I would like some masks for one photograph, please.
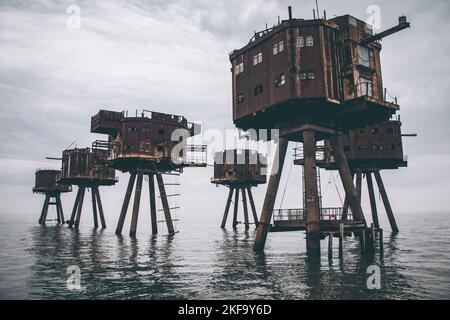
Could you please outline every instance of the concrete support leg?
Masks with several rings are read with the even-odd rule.
[[[245,188],[241,188],[242,194],[242,198],[244,213],[244,221],[245,229],[248,230],[249,228],[249,223],[248,210],[247,203],[246,190]]]
[[[328,237],[328,257],[330,258],[332,257],[333,249],[333,235],[331,232]]]
[[[366,224],[364,216],[359,200],[359,196],[354,184],[353,183],[352,177],[348,163],[344,152],[343,147],[337,135],[330,136],[330,144],[332,148],[336,163],[345,192],[349,202],[350,207],[352,211],[354,221],[355,220],[360,221]]]
[[[94,228],[97,229],[98,227],[97,209],[96,198],[95,188],[93,187],[91,188],[92,204],[93,212]]]
[[[57,206],[59,209],[59,214],[62,225],[63,223],[64,225],[65,221],[62,205],[60,195],[59,193],[56,197],[56,200]]]
[[[158,186],[160,193],[162,203],[166,222],[169,235],[170,234],[174,234],[175,232],[172,219],[171,217],[170,210],[165,190],[165,188],[163,180],[162,175],[158,173],[156,175]]]
[[[320,255],[320,216],[319,201],[317,179],[316,156],[316,148],[315,131],[303,131],[303,138],[304,160],[305,184],[306,208],[307,219],[306,230],[306,238],[307,254],[316,256]]]
[[[76,197],[72,211],[71,216],[69,222],[69,226],[71,229],[75,221],[75,218],[79,203],[81,193],[81,189],[79,186]]]
[[[247,190],[251,207],[254,221],[256,228],[258,225],[258,219],[254,202],[251,190],[250,186],[249,188],[248,186]]]
[[[143,174],[139,172],[137,179],[135,193],[133,208],[132,216],[129,235],[131,236],[129,237],[135,237],[136,233],[138,219],[140,203],[143,179]]]
[[[148,177],[149,181],[149,189],[150,209],[151,222],[152,230],[152,234],[155,235],[158,233],[157,216],[156,202],[156,198],[154,182],[154,175],[149,173]]]
[[[357,170],[356,175],[356,186],[355,186],[358,193],[358,199],[361,206],[361,201],[362,183],[362,172],[361,170]]]
[[[348,198],[346,194],[345,197],[343,207],[342,220],[345,221],[349,218],[348,217],[349,203]],[[354,175],[352,172],[352,182],[354,178]]]
[[[98,210],[102,227],[102,229],[104,229],[106,228],[106,224],[104,214],[102,203],[100,195],[99,188],[97,187],[95,187],[94,190],[95,191],[98,208]]]
[[[39,220],[39,224],[43,225],[44,223],[45,225],[46,218],[47,216],[50,199],[50,196],[48,195],[46,195],[43,206],[41,213],[40,219]]]
[[[380,227],[379,222],[377,210],[376,201],[375,197],[374,190],[371,173],[369,171],[367,174],[366,172],[366,177],[370,202],[372,217],[373,222],[375,226],[378,229]]]
[[[221,225],[221,228],[224,229],[226,224],[227,219],[230,207],[232,200],[233,193],[234,189],[233,187],[230,187],[229,194],[227,200],[223,217]]]
[[[78,229],[80,223],[82,208],[83,205],[86,188],[87,187],[78,187],[81,189],[80,194],[79,203],[78,205],[76,218],[74,226],[76,230],[77,229]]]
[[[237,227],[237,217],[238,213],[239,197],[239,188],[236,188],[235,191],[235,195],[234,210],[233,221],[232,225],[234,229],[235,228]]]
[[[388,198],[387,193],[385,188],[379,171],[375,171],[374,173],[376,181],[377,181],[378,188],[381,194],[382,199],[384,204],[387,215],[391,226],[392,232],[397,233],[399,232],[395,218]]]
[[[344,228],[344,223],[340,223],[339,226],[339,255],[342,255],[343,253],[343,245],[345,233]]]
[[[115,233],[117,234],[115,235],[120,235],[122,231],[124,223],[128,208],[131,196],[135,181],[136,177],[136,173],[131,173],[125,196],[122,207]]]
[[[275,162],[278,158],[278,165],[273,167],[269,181],[266,193],[262,211],[258,225],[255,241],[253,248],[254,251],[259,252],[264,251],[268,231],[273,212],[273,210],[279,185],[285,158],[289,140],[285,138],[280,138],[278,142],[277,151],[275,157]]]

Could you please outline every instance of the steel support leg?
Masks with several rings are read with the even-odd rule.
[[[160,193],[162,203],[165,216],[168,232],[170,234],[174,234],[175,232],[172,219],[171,217],[170,210],[168,202],[164,184],[163,180],[162,175],[158,173],[156,175],[158,186]]]
[[[273,212],[273,210],[279,185],[285,158],[289,140],[286,138],[280,138],[278,142],[277,151],[275,157],[275,162],[278,158],[278,166],[273,167],[266,193],[262,211],[257,230],[253,250],[257,252],[261,252],[264,251],[268,231]]]
[[[56,197],[57,208],[58,206],[59,208],[59,214],[61,222],[61,224],[65,224],[65,220],[63,211],[60,195],[59,193]]]
[[[136,174],[135,173],[131,173],[126,192],[118,222],[115,233],[116,235],[120,235],[122,231],[124,223],[128,208],[134,184],[136,178]]]
[[[143,174],[139,172],[137,179],[133,208],[132,216],[129,235],[131,236],[129,237],[135,237],[136,233],[138,219],[140,203],[141,194],[143,179]]]
[[[248,186],[247,190],[251,207],[254,221],[256,228],[258,225],[258,219],[254,202],[251,190],[250,186],[249,188]]]
[[[79,186],[76,197],[72,211],[71,216],[69,222],[69,227],[72,228],[75,221],[75,218],[79,203],[81,193],[81,189]]]
[[[149,181],[149,189],[150,209],[151,222],[152,230],[152,234],[155,235],[158,233],[157,217],[156,202],[156,196],[154,182],[154,175],[149,173],[148,177]]]
[[[86,188],[87,187],[80,187],[81,190],[79,202],[77,212],[75,224],[75,229],[78,229],[80,223],[82,208],[83,205]]]
[[[245,188],[241,188],[242,194],[242,198],[244,213],[244,219],[245,229],[248,230],[249,228],[249,224],[248,209],[247,205],[246,190]]]
[[[366,172],[366,177],[369,195],[370,202],[371,208],[372,218],[375,228],[379,229],[379,222],[377,210],[376,201],[375,197],[373,184],[372,177],[370,172],[368,172],[367,174]]]
[[[97,209],[96,200],[96,196],[95,189],[96,188],[92,187],[91,188],[92,204],[93,210],[94,228],[97,229],[98,227]]]
[[[304,160],[305,182],[306,206],[307,220],[306,229],[306,237],[307,253],[310,255],[320,256],[320,215],[318,191],[317,179],[316,156],[316,148],[315,131],[303,131],[303,138]]]
[[[233,187],[230,187],[228,198],[226,204],[224,213],[221,225],[221,228],[224,229],[226,224],[227,219],[230,207],[232,200],[233,193],[234,189]]]
[[[105,229],[106,227],[106,222],[105,220],[103,208],[101,199],[99,189],[98,187],[95,187],[96,198],[98,207],[98,212],[99,214],[102,227],[102,229]]]
[[[382,199],[385,207],[388,218],[391,226],[392,232],[396,233],[400,232],[399,231],[393,212],[388,198],[387,193],[385,188],[379,171],[375,171],[374,173],[376,181],[377,181],[378,188],[381,194]]]

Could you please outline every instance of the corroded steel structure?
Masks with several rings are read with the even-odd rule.
[[[56,207],[57,217],[57,222],[64,224],[64,215],[60,197],[61,193],[71,192],[72,190],[71,186],[60,184],[59,180],[61,176],[61,170],[53,169],[38,169],[35,173],[35,185],[32,189],[34,193],[45,194],[45,199],[44,203],[39,220],[39,224],[45,224],[47,218],[48,210],[50,205],[54,205]],[[52,203],[52,197],[54,200]]]
[[[230,54],[232,67],[233,121],[239,129],[279,129],[278,156],[280,169],[272,173],[269,183],[259,223],[254,246],[254,251],[263,251],[265,244],[289,140],[303,143],[304,157],[307,223],[307,252],[312,255],[320,255],[320,215],[315,154],[317,141],[325,139],[329,141],[354,219],[361,222],[367,228],[358,193],[352,180],[351,172],[341,140],[342,133],[386,121],[400,109],[396,101],[387,101],[387,95],[382,80],[380,57],[381,46],[380,39],[410,26],[405,17],[400,17],[398,25],[375,36],[368,24],[349,15],[334,18],[294,19],[289,6],[289,18],[280,22],[277,26],[256,33],[248,44]],[[360,236],[362,248],[374,241],[368,237]]]
[[[102,228],[106,228],[106,224],[99,190],[99,186],[110,186],[115,184],[118,180],[115,174],[115,170],[107,165],[106,160],[108,152],[105,150],[94,148],[75,148],[62,151],[62,173],[59,182],[66,185],[78,185],[78,190],[70,219],[68,223],[70,227],[78,228],[80,223],[81,215],[86,189],[91,189],[93,212],[94,228],[98,228],[98,217],[99,215]]]
[[[116,229],[116,234],[121,234],[133,190],[136,182],[135,196],[130,231],[130,236],[135,236],[137,227],[143,179],[144,175],[148,176],[151,214],[152,234],[158,234],[157,220],[156,197],[154,182],[155,176],[157,181],[166,224],[169,234],[175,233],[168,200],[162,175],[164,174],[181,173],[185,167],[206,166],[206,146],[187,145],[187,139],[200,131],[200,126],[189,122],[181,116],[144,110],[139,116],[136,112],[135,117],[128,117],[125,113],[107,110],[100,110],[98,114],[91,117],[91,132],[109,135],[107,140],[102,141],[98,140],[93,144],[99,148],[103,148],[108,152],[107,161],[110,166],[122,172],[130,172],[130,177]],[[200,155],[195,158],[195,154]]]
[[[241,191],[242,197],[242,201],[244,213],[244,225],[247,230],[250,224],[249,220],[247,200],[247,193],[249,198],[253,216],[254,224],[258,226],[258,219],[252,193],[250,188],[266,183],[266,172],[265,174],[266,159],[262,154],[249,150],[234,149],[215,153],[214,158],[214,176],[210,181],[217,185],[223,185],[229,187],[229,193],[221,225],[221,229],[225,227],[234,192],[235,197],[234,204],[234,212],[232,225],[234,229],[238,224],[238,214],[239,194]]]

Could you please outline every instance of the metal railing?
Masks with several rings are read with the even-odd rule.
[[[300,208],[302,209],[275,209],[273,212],[273,217],[274,221],[307,221],[307,216],[306,209]],[[335,207],[331,208],[320,208],[320,221],[337,221],[342,220],[343,207]],[[347,220],[353,220],[352,214],[350,208],[348,210]]]
[[[325,161],[325,146],[323,145],[317,145],[316,148],[316,161]],[[293,153],[294,160],[303,160],[304,158],[304,153],[303,146],[299,146],[294,148],[294,155]]]

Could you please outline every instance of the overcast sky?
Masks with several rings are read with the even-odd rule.
[[[1,1],[0,5],[0,126],[2,142],[0,146],[0,213],[35,213],[37,218],[43,201],[41,196],[31,194],[35,169],[41,167],[59,167],[59,162],[45,160],[45,156],[57,156],[75,140],[78,147],[89,146],[92,141],[104,137],[89,133],[90,117],[101,108],[133,111],[141,108],[184,115],[190,121],[203,121],[203,129],[233,129],[231,114],[231,77],[228,53],[246,44],[255,30],[263,29],[266,23],[273,26],[279,14],[285,20],[288,5],[292,5],[294,17],[311,18],[314,1],[258,1],[254,0],[222,1],[130,1]],[[418,1],[328,1],[320,0],[320,10],[326,9],[328,18],[347,13],[366,21],[368,5],[378,5],[381,10],[381,28],[385,29],[397,24],[398,15],[406,14],[413,27],[383,40],[382,63],[384,83],[391,95],[399,97],[404,133],[418,133],[418,138],[405,138],[404,149],[409,158],[409,167],[382,173],[395,211],[447,211],[450,204],[450,132],[448,102],[450,67],[449,19],[450,1]],[[211,219],[220,221],[228,190],[211,185],[212,168],[200,169],[189,168],[181,177],[181,218],[186,219]],[[292,166],[287,158],[281,189],[288,185],[282,207],[301,207],[300,168]],[[128,176],[121,175],[119,184],[114,187],[101,189],[109,226],[116,223]],[[322,177],[325,206],[336,206],[340,203],[332,177],[341,191],[340,180],[326,171]],[[80,29],[68,28],[68,7],[75,4],[80,8]],[[74,192],[63,196],[63,204],[67,217],[75,196]],[[254,191],[259,212],[265,190],[265,185]],[[279,191],[276,207],[280,206],[283,190]],[[362,196],[367,209],[367,196]],[[92,220],[87,213],[85,220]]]

